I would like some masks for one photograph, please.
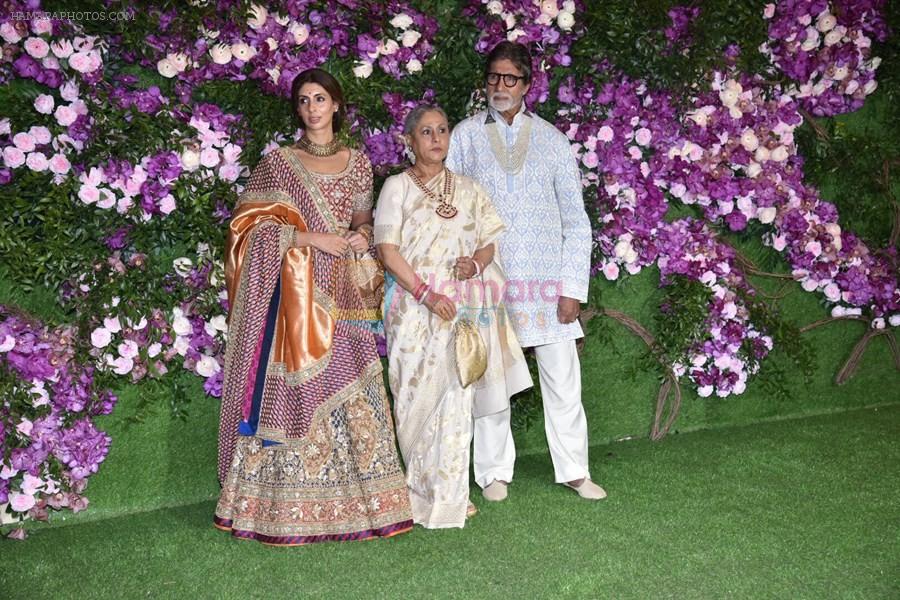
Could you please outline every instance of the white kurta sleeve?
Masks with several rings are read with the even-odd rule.
[[[587,301],[590,275],[590,263],[592,248],[592,234],[589,219],[584,207],[580,172],[566,140],[559,145],[560,166],[554,171],[554,189],[559,208],[562,228],[562,256],[561,265],[562,295],[583,302]]]
[[[445,160],[445,166],[452,172],[465,175],[470,175],[463,172],[464,163],[463,159],[464,143],[461,129],[458,125],[452,131],[449,145],[448,154]]]
[[[403,212],[402,208],[404,193],[403,187],[400,181],[401,176],[392,176],[387,179],[382,187],[375,210],[374,225],[374,241],[376,245],[384,243],[400,246],[403,221]]]

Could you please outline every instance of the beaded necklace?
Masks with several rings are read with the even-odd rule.
[[[452,219],[458,212],[457,208],[453,206],[451,201],[453,192],[453,185],[454,181],[452,172],[444,168],[444,172],[445,178],[442,192],[440,194],[436,193],[425,185],[417,174],[411,168],[406,170],[406,172],[421,191],[430,199],[437,203],[434,211],[441,217],[447,219]]]

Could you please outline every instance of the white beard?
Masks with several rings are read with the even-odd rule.
[[[495,110],[502,113],[509,110],[513,107],[513,103],[512,98],[507,95],[500,97],[501,98],[496,97],[500,94],[493,94],[489,99],[490,106]]]

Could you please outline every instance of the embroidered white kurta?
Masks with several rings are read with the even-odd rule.
[[[525,105],[510,125],[494,110],[481,112],[459,123],[453,131],[446,165],[453,171],[472,177],[485,188],[507,229],[500,239],[499,250],[508,278],[506,294],[507,309],[521,346],[530,347],[583,337],[580,323],[561,324],[556,316],[559,295],[587,301],[592,243],[590,223],[584,207],[580,173],[566,137],[550,123],[523,109]],[[533,119],[528,148],[523,168],[513,176],[503,170],[491,147],[487,131],[489,123],[494,122],[499,129],[500,139],[511,153],[525,119]]]

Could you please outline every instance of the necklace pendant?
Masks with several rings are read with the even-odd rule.
[[[434,210],[441,217],[447,219],[452,219],[457,215],[458,211],[456,207],[443,201],[441,201]]]

